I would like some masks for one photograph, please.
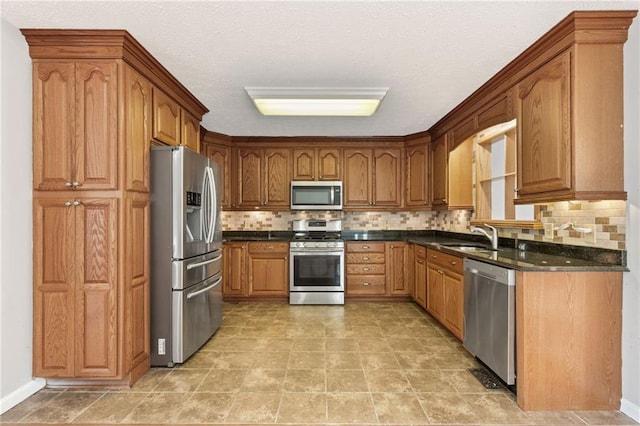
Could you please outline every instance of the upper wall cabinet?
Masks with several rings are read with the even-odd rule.
[[[224,208],[232,207],[231,196],[231,149],[227,141],[221,144],[211,132],[207,132],[203,140],[202,147],[202,153],[221,167],[222,183],[222,189],[221,206]],[[221,134],[219,137],[223,137]]]
[[[154,88],[153,93],[153,138],[168,145],[176,146],[180,144],[181,116],[180,106],[161,90]]]
[[[430,147],[430,170],[431,174],[430,183],[430,203],[433,209],[447,209],[448,181],[448,154],[447,135],[445,134],[431,142]]]
[[[402,150],[394,148],[386,149],[344,149],[344,208],[374,207],[387,208],[400,207],[402,202],[401,190],[402,186]]]
[[[429,186],[428,164],[429,144],[429,137],[425,136],[420,139],[410,142],[406,149],[405,161],[406,173],[406,187],[405,202],[407,207],[413,209],[421,209],[428,208],[429,204],[428,190]]]
[[[36,61],[33,65],[33,93],[34,107],[33,112],[34,190],[64,190],[69,189],[98,190],[117,189],[118,121],[118,66],[115,62],[85,61],[62,61],[58,62]]]
[[[149,151],[151,139],[152,93],[151,83],[141,75],[130,67],[125,67],[125,83],[126,133],[126,141],[125,145],[126,155],[126,189],[134,191],[149,192],[149,170],[150,160]]]
[[[293,180],[341,180],[342,175],[341,158],[341,149],[327,149],[321,148],[317,149],[310,148],[306,149],[293,149]]]
[[[237,199],[235,204],[238,208],[269,209],[281,210],[290,208],[290,198],[289,194],[290,184],[290,149],[247,149],[236,150],[237,178]]]

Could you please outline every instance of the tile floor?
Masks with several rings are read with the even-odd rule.
[[[186,363],[173,369],[155,367],[130,389],[93,390],[45,389],[0,416],[0,423],[37,424],[296,424],[396,424],[400,425],[453,424],[552,424],[629,425],[637,423],[619,412],[523,412],[516,406],[513,395],[504,390],[486,390],[467,370],[477,365],[460,344],[416,305],[409,303],[348,303],[344,306],[290,306],[284,303],[226,303],[223,325],[213,338]]]

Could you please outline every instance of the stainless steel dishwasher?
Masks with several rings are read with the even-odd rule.
[[[515,271],[494,265],[466,258],[464,262],[464,347],[487,366],[508,385],[514,385],[516,376],[515,361]]]

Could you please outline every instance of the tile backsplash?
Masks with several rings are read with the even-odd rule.
[[[229,211],[222,213],[223,229],[229,231],[282,231],[291,230],[293,219],[343,219],[343,230],[443,230],[457,232],[469,232],[470,223],[474,212],[465,210],[453,211],[411,211],[389,212],[349,212],[345,211],[335,212],[327,211],[305,212]],[[594,242],[589,242],[589,237],[570,228],[555,231],[553,240],[544,239],[544,230],[513,228],[499,228],[499,234],[503,237],[525,240],[542,241],[565,244],[625,250],[626,216],[626,201],[577,201],[575,202],[558,202],[541,206],[541,222],[546,223],[553,223],[556,228],[569,222],[579,229],[589,225],[595,225],[596,238]]]

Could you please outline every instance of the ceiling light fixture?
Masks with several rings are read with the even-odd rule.
[[[259,112],[264,115],[295,116],[370,116],[376,112],[380,103],[387,93],[389,88],[321,88],[293,87],[289,88],[281,87],[245,87],[246,91],[253,101]]]

